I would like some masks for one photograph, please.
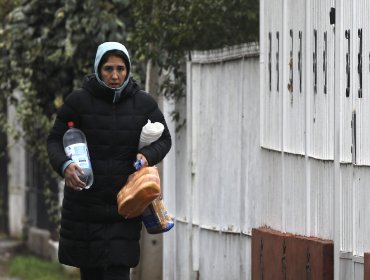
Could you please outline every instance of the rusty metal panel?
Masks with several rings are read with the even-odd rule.
[[[309,240],[293,236],[289,237],[285,236],[286,256],[286,268],[285,279],[321,279],[319,278],[312,277],[312,267],[314,261],[319,262],[321,261],[319,259],[315,260],[313,256],[311,256],[312,252],[310,252],[309,247]]]
[[[286,261],[287,265],[286,279],[304,279],[331,280],[333,279],[334,265],[334,256],[333,252],[334,246],[332,241],[324,240],[313,238],[292,235],[292,236],[286,235]]]
[[[260,228],[258,229],[253,229],[252,232],[252,280],[268,279],[275,280],[284,280],[283,275],[286,274],[286,246],[284,243],[284,235],[280,232],[271,230],[271,229]]]
[[[364,280],[370,280],[370,254],[369,252],[365,252],[364,255]]]
[[[283,233],[266,228],[261,228],[252,230],[252,279],[265,279],[269,280],[292,279],[304,279],[327,280],[332,280],[334,276],[333,274],[334,270],[334,246],[332,241],[306,237]]]

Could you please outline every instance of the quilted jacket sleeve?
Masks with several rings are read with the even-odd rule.
[[[63,136],[65,132],[68,128],[67,123],[69,121],[74,121],[75,123],[78,121],[77,116],[77,111],[73,108],[71,100],[76,98],[72,93],[66,100],[65,102],[58,112],[56,119],[53,126],[50,131],[47,140],[47,150],[50,163],[55,171],[61,176],[63,177],[62,171],[62,167],[64,163],[71,159],[66,156],[63,145]]]
[[[151,144],[151,145],[141,148],[139,152],[143,154],[146,158],[148,162],[149,166],[155,165],[163,160],[163,159],[169,151],[171,147],[172,143],[171,136],[166,122],[163,114],[154,100],[152,100],[152,109],[148,115],[148,119],[152,122],[161,122],[164,126],[164,130],[160,138],[156,141]]]

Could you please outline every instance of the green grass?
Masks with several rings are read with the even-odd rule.
[[[23,255],[19,255],[21,256],[16,256],[10,259],[8,265],[9,270],[9,275],[14,277],[18,277],[23,280],[80,280],[78,273],[67,273],[60,263],[44,260],[33,256]]]

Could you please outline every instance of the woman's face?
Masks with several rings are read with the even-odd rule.
[[[109,56],[107,61],[102,65],[101,70],[101,76],[104,83],[108,86],[112,88],[117,88],[121,86],[124,82],[127,75],[127,70],[126,65],[124,61],[121,57],[113,55]]]

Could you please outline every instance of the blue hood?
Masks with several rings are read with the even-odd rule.
[[[117,42],[106,42],[104,43],[103,43],[98,47],[95,59],[94,68],[95,75],[98,82],[104,86],[113,90],[115,95],[112,103],[116,103],[119,99],[123,90],[124,90],[128,83],[130,75],[131,64],[129,55],[127,50],[125,46]],[[127,65],[128,71],[126,78],[122,86],[118,88],[111,88],[108,86],[100,79],[98,71],[98,67],[102,57],[107,51],[111,51],[112,50],[117,50],[122,51],[127,58],[129,65]]]

